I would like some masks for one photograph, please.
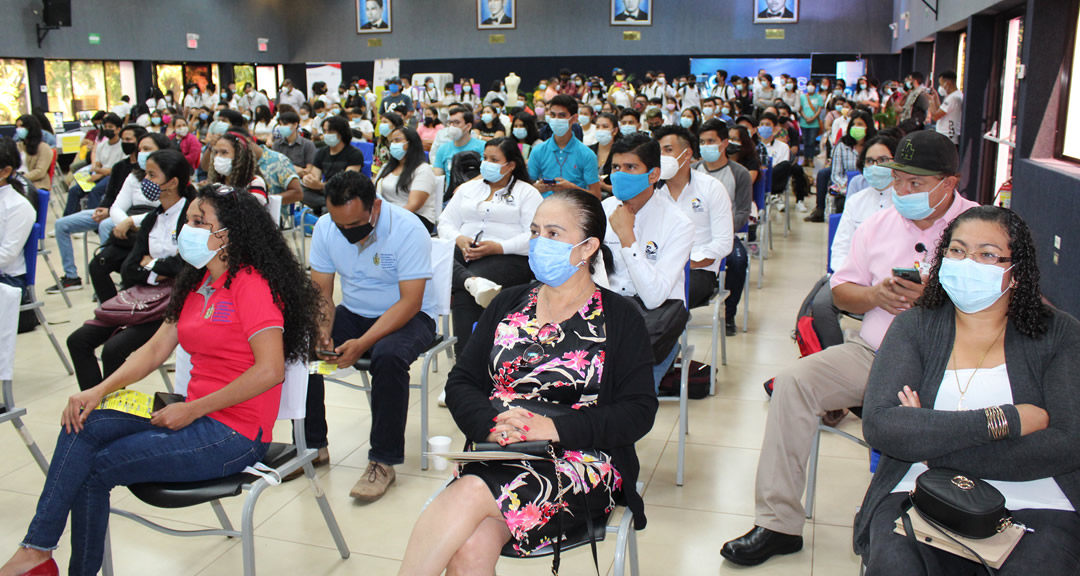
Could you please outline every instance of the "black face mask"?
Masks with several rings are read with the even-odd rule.
[[[738,154],[741,150],[741,145],[732,143],[727,146],[726,150],[729,155],[734,155]]]
[[[375,227],[370,223],[368,223],[363,225],[351,228],[346,228],[338,226],[339,231],[340,231],[349,243],[354,244],[361,242],[367,238],[371,233]]]
[[[122,142],[121,144],[122,150],[125,155],[130,155],[134,153],[137,149],[137,143],[133,142]]]
[[[101,131],[103,138],[110,140],[114,138],[115,136],[115,130],[109,129],[105,129]]]

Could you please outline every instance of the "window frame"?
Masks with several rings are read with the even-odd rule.
[[[1060,95],[1055,133],[1054,158],[1072,164],[1080,164],[1080,156],[1075,157],[1067,155],[1065,151],[1066,134],[1069,130],[1069,120],[1068,116],[1071,92],[1074,82],[1071,73],[1080,48],[1077,44],[1080,39],[1080,0],[1074,0],[1069,8],[1068,14],[1071,19],[1071,29],[1066,46],[1072,46],[1071,50],[1067,49],[1063,63],[1060,69],[1059,77]],[[1077,78],[1075,87],[1078,91],[1077,98],[1080,99],[1080,78]],[[1080,123],[1080,118],[1075,119]],[[1080,130],[1080,126],[1074,129]]]

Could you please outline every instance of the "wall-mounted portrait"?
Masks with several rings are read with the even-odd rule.
[[[754,0],[754,24],[780,24],[797,23],[799,14],[799,0]]]
[[[391,6],[391,0],[356,0],[357,18],[357,32],[362,34],[381,33],[392,33]]]
[[[498,29],[511,29],[516,28],[515,15],[515,0],[476,0],[477,4],[477,25],[479,30]]]
[[[611,0],[611,19],[610,24],[616,26],[652,26],[652,21],[651,0]]]

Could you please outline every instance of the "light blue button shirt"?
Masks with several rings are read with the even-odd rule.
[[[437,319],[437,301],[432,281],[431,242],[430,235],[415,215],[384,200],[371,243],[362,248],[348,242],[327,213],[320,218],[314,228],[310,258],[312,270],[323,273],[340,275],[343,297],[343,303],[348,310],[363,317],[378,318],[400,299],[399,282],[418,279],[426,279],[422,311],[433,319]]]
[[[597,159],[596,154],[575,137],[571,138],[565,148],[560,148],[553,137],[532,148],[529,158],[528,165],[530,177],[534,180],[562,178],[585,190],[591,185],[599,182]]]

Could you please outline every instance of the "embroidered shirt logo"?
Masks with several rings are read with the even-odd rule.
[[[656,261],[658,254],[658,245],[653,241],[648,241],[645,246],[645,255],[648,260]]]
[[[705,212],[701,201],[697,198],[693,198],[691,201],[691,205],[694,212]]]
[[[234,303],[229,301],[220,301],[208,309],[208,319],[213,323],[232,323],[235,311]]]

